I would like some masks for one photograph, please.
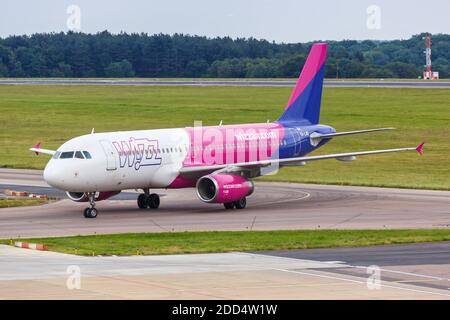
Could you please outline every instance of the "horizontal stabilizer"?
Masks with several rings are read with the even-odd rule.
[[[334,133],[324,134],[317,133],[315,132],[310,135],[310,139],[311,145],[316,146],[320,143],[323,139],[336,137],[339,136],[343,136],[368,133],[374,132],[383,131],[395,130],[395,128],[388,127],[390,128],[382,128],[370,129],[353,131],[343,132],[338,132]]]

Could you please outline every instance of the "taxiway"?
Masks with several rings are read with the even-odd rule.
[[[257,182],[255,193],[248,198],[247,208],[243,210],[224,210],[222,205],[205,204],[198,199],[194,189],[164,190],[153,190],[161,195],[161,207],[156,210],[139,210],[136,203],[137,191],[129,190],[110,200],[98,202],[99,216],[95,219],[85,219],[82,215],[82,210],[86,207],[86,203],[76,203],[66,199],[49,204],[31,207],[21,207],[0,209],[0,238],[56,236],[134,232],[161,232],[184,231],[227,230],[317,229],[375,229],[424,228],[450,228],[450,191],[440,191],[378,188],[301,184]],[[0,190],[7,188],[47,193],[52,196],[64,197],[63,193],[44,185],[41,171],[27,170],[0,169]]]

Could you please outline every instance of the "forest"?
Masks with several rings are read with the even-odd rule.
[[[163,34],[114,34],[105,31],[94,34],[88,34],[75,32],[47,33],[0,38],[0,77],[186,77],[239,78],[284,78],[297,77],[301,66],[304,62],[312,43],[279,43],[251,38],[238,38],[222,37],[212,38],[180,34],[169,35]],[[326,78],[417,78],[422,74],[424,62],[424,33],[402,40],[378,41],[369,40],[359,41],[352,40],[330,41],[326,71]],[[440,71],[440,78],[448,78],[450,74],[450,34],[434,34],[432,38],[432,49],[433,71]]]

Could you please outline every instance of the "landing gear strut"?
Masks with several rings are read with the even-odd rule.
[[[233,202],[228,202],[223,204],[225,208],[225,209],[230,210],[235,208],[238,209],[244,209],[246,206],[246,199],[245,197]]]
[[[98,214],[98,210],[95,207],[95,192],[89,192],[88,194],[90,207],[86,208],[83,213],[84,217],[87,218],[96,218]]]
[[[137,199],[137,204],[140,209],[144,209],[149,208],[156,209],[159,207],[160,203],[160,199],[159,195],[154,193],[150,194],[150,192],[148,188],[144,189],[143,188],[144,193],[139,195]]]

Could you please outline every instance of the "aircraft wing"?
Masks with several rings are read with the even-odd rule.
[[[331,159],[335,159],[343,161],[350,161],[355,160],[357,156],[361,156],[386,153],[409,151],[417,151],[421,156],[423,153],[423,148],[424,142],[418,146],[410,148],[402,148],[368,151],[343,153],[324,155],[300,157],[281,159],[273,159],[243,163],[228,164],[204,166],[189,166],[181,168],[179,171],[180,175],[193,177],[211,173],[213,172],[222,173],[231,172],[238,173],[236,172],[250,171],[273,165],[279,165],[280,167],[288,165],[304,165],[306,162],[311,161]]]
[[[47,149],[44,149],[40,148],[40,143],[37,143],[37,144],[28,150],[33,151],[37,154],[35,155],[39,155],[39,153],[47,154],[49,155],[53,155],[57,152],[56,151]]]

